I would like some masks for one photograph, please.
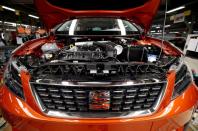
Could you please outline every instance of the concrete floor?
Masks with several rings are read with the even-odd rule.
[[[198,74],[198,59],[196,58],[189,57],[185,57],[185,61],[187,62],[191,69],[194,69]]]
[[[198,56],[194,57],[186,57],[185,60],[187,62],[191,69],[195,70],[198,75],[198,59],[195,57],[198,57]],[[194,119],[190,124],[190,127],[192,131],[198,131],[198,112],[193,115]]]
[[[185,60],[189,65],[191,69],[194,69],[198,74],[198,59],[197,58],[187,57],[186,56]],[[193,121],[190,123],[190,129],[189,127],[188,131],[198,131],[198,119],[198,114],[194,114],[194,118],[197,120]],[[4,128],[0,129],[0,131],[11,131],[11,126],[10,128],[9,124],[6,124],[6,126]],[[197,121],[197,123],[195,122],[196,121]]]

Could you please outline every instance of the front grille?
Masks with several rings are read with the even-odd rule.
[[[90,87],[82,86],[84,87],[73,86],[51,85],[44,84],[32,83],[32,87],[34,91],[34,92],[38,98],[39,103],[47,110],[60,111],[67,113],[72,112],[79,112],[77,113],[84,112],[127,112],[144,110],[151,109],[156,103],[165,87],[166,83],[145,84],[143,85],[122,86],[120,87],[116,86],[112,87]],[[89,106],[90,102],[90,92],[97,91],[101,91],[99,90],[105,91],[110,93],[110,106],[108,110],[91,110]]]

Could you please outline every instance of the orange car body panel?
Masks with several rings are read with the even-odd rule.
[[[0,90],[0,104],[2,109],[3,115],[10,123],[13,127],[14,131],[63,131],[67,130],[72,131],[121,131],[119,130],[128,131],[134,130],[145,131],[158,131],[156,130],[165,131],[172,131],[173,129],[182,130],[183,126],[190,120],[193,112],[197,105],[198,96],[198,92],[197,88],[192,82],[182,95],[171,101],[172,94],[174,86],[175,76],[175,72],[170,72],[167,77],[168,77],[168,82],[164,96],[157,111],[151,115],[146,116],[142,116],[134,118],[116,118],[112,119],[108,118],[104,119],[75,119],[57,118],[49,117],[42,113],[36,102],[32,93],[29,84],[29,74],[25,72],[22,72],[21,75],[23,83],[23,88],[26,100],[22,100],[9,91],[7,87],[2,86]]]
[[[25,100],[20,99],[15,95],[4,85],[0,85],[0,104],[2,111],[3,115],[8,122],[12,125],[14,131],[85,131],[156,131],[170,131],[174,130],[181,131],[183,130],[183,126],[189,122],[191,118],[192,114],[198,103],[198,89],[194,83],[192,82],[184,92],[179,96],[174,99],[171,98],[173,93],[175,82],[175,73],[176,72],[172,71],[167,74],[167,86],[162,100],[159,105],[158,109],[151,115],[128,118],[108,118],[102,119],[97,118],[93,119],[83,118],[74,119],[64,118],[58,118],[46,116],[41,110],[32,92],[29,81],[30,76],[27,72],[23,71],[21,73],[22,85],[25,97]],[[47,27],[50,28],[64,21],[73,17],[77,18],[82,17],[102,17],[100,16],[109,17],[116,17],[120,18],[122,16],[126,19],[128,19],[138,24],[148,31],[150,25],[160,3],[160,0],[150,0],[149,3],[143,6],[123,11],[93,11],[73,11],[66,9],[59,8],[46,3],[46,0],[35,0],[40,15],[44,21]],[[13,56],[27,55],[36,52],[39,47],[45,43],[54,41],[54,36],[39,39],[30,41],[23,45],[13,52]],[[170,54],[174,56],[179,56],[183,54],[167,42],[152,38],[148,37],[143,38],[145,39],[139,41],[139,44],[145,45],[146,44],[152,44],[156,46],[161,47],[166,54]]]
[[[160,4],[160,0],[149,0],[145,2],[146,3],[142,5],[137,7],[130,8],[130,7],[123,10],[96,10],[92,9],[92,10],[87,9],[83,10],[73,10],[65,8],[58,7],[51,4],[46,0],[34,0],[35,5],[37,8],[39,15],[47,28],[50,29],[59,24],[65,21],[73,18],[88,17],[113,17],[126,19],[134,22],[139,25],[147,31],[148,31],[152,23],[152,21],[157,12],[158,8]],[[133,1],[134,0],[130,1],[133,2]],[[104,5],[106,4],[104,3],[103,3]]]

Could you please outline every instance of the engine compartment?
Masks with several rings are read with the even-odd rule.
[[[68,81],[114,81],[137,80],[135,81],[146,79],[150,81],[156,79],[165,80],[167,72],[171,64],[169,64],[173,62],[178,58],[175,56],[171,56],[164,53],[162,49],[157,46],[151,44],[147,45],[141,45],[138,39],[121,37],[103,38],[97,38],[72,37],[70,38],[58,38],[55,42],[46,43],[36,48],[32,54],[21,56],[19,58],[19,62],[27,68],[31,75],[33,81],[38,79],[54,81],[56,82],[65,80]]]
[[[43,44],[34,50],[32,54],[30,54],[22,56],[22,59],[27,60],[27,66],[32,67],[49,62],[52,62],[56,60],[58,61],[83,62],[110,62],[108,61],[117,62],[137,62],[154,63],[158,63],[158,64],[164,60],[163,58],[171,56],[164,53],[162,49],[156,46],[151,44],[147,45],[142,45],[137,41],[139,40],[135,40],[132,38],[124,38],[120,37],[112,39],[103,39],[105,38],[97,39],[93,39],[75,38],[76,37],[68,39],[60,40]],[[39,59],[38,61],[36,60]]]

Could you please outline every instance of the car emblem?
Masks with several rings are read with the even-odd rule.
[[[110,92],[108,91],[101,90],[97,90],[95,91],[90,91],[89,96],[89,109],[92,110],[97,110],[95,111],[100,110],[109,110],[110,108]]]

